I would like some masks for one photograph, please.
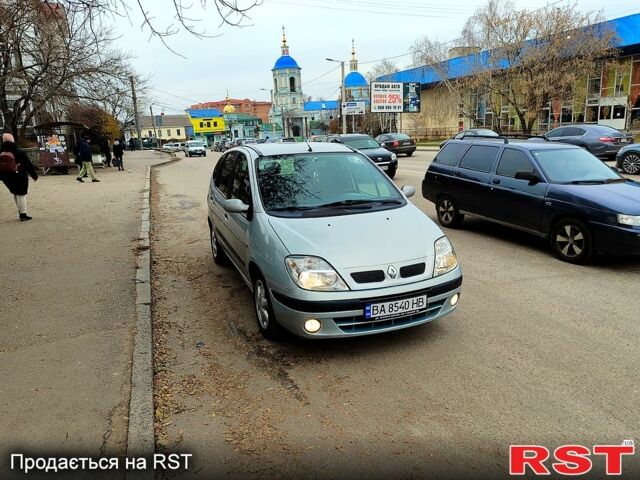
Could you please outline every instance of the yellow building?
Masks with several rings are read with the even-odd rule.
[[[225,124],[223,114],[215,109],[189,109],[187,112],[193,131],[196,136],[205,136],[219,134],[223,133],[225,130]]]
[[[140,116],[140,125],[142,138],[153,138],[157,137],[162,143],[169,141],[183,141],[188,140],[188,130],[190,126],[190,118],[186,115],[157,115],[152,118],[151,116]],[[137,132],[134,125],[129,131],[129,137],[137,138]]]

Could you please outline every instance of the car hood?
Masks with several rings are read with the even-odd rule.
[[[640,144],[634,143],[630,144],[622,147],[618,152],[617,156],[620,157],[624,154],[630,151],[640,152]]]
[[[570,202],[602,210],[606,210],[617,213],[623,213],[631,215],[640,215],[640,183],[632,181],[628,181],[623,183],[602,184],[594,185],[552,185],[547,194],[549,198]]]
[[[434,242],[444,235],[440,228],[410,202],[404,207],[383,211],[317,218],[293,218],[269,217],[270,224],[291,255],[308,255],[321,257],[326,260],[337,270],[352,289],[360,289],[407,283],[432,277],[433,268]],[[351,272],[382,270],[386,272],[389,266],[393,264],[396,268],[426,262],[425,274],[405,279],[386,279],[384,284],[355,284],[350,276]]]
[[[359,149],[358,151],[371,159],[375,161],[379,159],[383,159],[387,160],[391,158],[391,153],[388,149],[382,148],[366,149]]]

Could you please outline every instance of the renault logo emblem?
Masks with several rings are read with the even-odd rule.
[[[392,265],[390,265],[387,270],[387,272],[390,278],[395,279],[398,273],[396,268]]]

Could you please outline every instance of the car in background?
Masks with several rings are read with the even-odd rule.
[[[364,134],[342,134],[338,135],[329,135],[325,142],[341,143],[359,151],[368,157],[381,169],[386,172],[390,178],[394,178],[397,171],[398,165],[397,155],[384,148],[374,139],[368,135]]]
[[[252,293],[258,327],[266,338],[277,338],[283,329],[306,338],[349,337],[382,333],[428,323],[454,311],[458,303],[462,280],[462,273],[453,247],[439,227],[407,198],[416,193],[413,186],[397,187],[366,155],[338,143],[305,143],[253,145],[230,150],[219,159],[213,172],[207,197],[209,230],[213,259],[218,264],[232,263]]]
[[[551,249],[559,259],[573,263],[586,263],[594,253],[617,255],[640,255],[640,184],[620,175],[590,153],[576,146],[549,142],[504,141],[501,145],[495,142],[464,139],[449,141],[437,155],[428,168],[422,184],[422,196],[435,204],[438,221],[443,227],[458,228],[467,214],[525,231],[548,239]]]
[[[631,175],[640,175],[640,144],[635,144],[635,143],[621,148],[618,152],[616,158],[616,165],[625,173]]]
[[[280,143],[295,143],[298,141],[293,137],[285,137],[280,139]]]
[[[328,135],[313,135],[309,137],[308,141],[311,142],[323,142],[326,140],[327,136]]]
[[[171,142],[170,142],[168,143],[167,143],[162,146],[162,150],[168,152],[173,153],[178,151],[179,149],[179,145],[175,143]]]
[[[611,127],[605,125],[591,124],[575,124],[558,127],[550,131],[544,135],[549,141],[565,143],[580,146],[597,157],[609,160],[613,160],[616,156],[618,152],[623,146],[633,143],[634,139],[633,135],[628,134]]]
[[[498,133],[492,130],[488,129],[483,129],[480,128],[476,129],[469,129],[458,132],[449,139],[443,141],[438,145],[441,150],[445,144],[450,140],[454,139],[457,140],[465,138],[474,137],[479,137],[483,138],[490,137],[499,137]]]
[[[187,141],[185,145],[185,154],[188,158],[196,155],[199,156],[206,156],[206,149],[204,144],[200,141],[193,140],[191,141]]]
[[[391,133],[387,134],[381,134],[374,139],[383,147],[397,155],[400,154],[404,154],[408,157],[412,156],[416,149],[416,141],[407,135],[400,133]]]

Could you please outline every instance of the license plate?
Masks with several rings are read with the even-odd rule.
[[[621,141],[619,142],[624,143],[628,143],[629,141],[629,139],[625,138],[619,140]]]
[[[427,306],[427,295],[423,295],[421,296],[380,303],[366,304],[365,307],[364,315],[366,319],[377,320],[393,318],[410,315],[425,310]]]
[[[411,142],[409,141],[407,141],[402,144],[404,145],[411,145]]]
[[[388,165],[383,165],[379,167],[380,169],[385,171],[388,170]]]

